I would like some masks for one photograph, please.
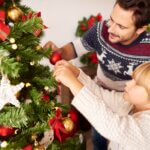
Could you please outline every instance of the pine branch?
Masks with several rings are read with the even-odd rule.
[[[17,55],[21,56],[23,62],[24,61],[28,63],[30,63],[32,61],[37,61],[42,60],[40,59],[44,56],[41,54],[41,56],[38,52],[38,51],[33,50],[32,48],[28,47],[28,48],[21,51],[19,51],[15,54],[19,54]]]
[[[20,48],[18,47],[21,51],[21,49],[27,49],[25,48],[30,47],[35,49],[33,50],[37,50],[34,48],[34,47],[38,45],[39,45],[40,42],[38,37],[37,37],[32,34],[23,34],[23,37],[20,39],[16,41],[17,46],[18,45],[21,45]]]
[[[32,69],[35,75],[35,76],[43,78],[43,77],[47,77],[46,78],[48,77],[51,78],[52,74],[50,71],[48,66],[44,66],[39,64],[39,65],[36,66],[36,67]]]
[[[23,108],[24,107],[19,108],[13,107],[6,107],[8,108],[3,111],[5,112],[1,112],[0,115],[0,123],[1,125],[5,125],[16,128],[20,128],[19,129],[23,127],[27,127],[28,119],[28,117],[27,117],[25,112]]]
[[[48,58],[49,58],[52,52],[52,50],[50,48],[46,49],[42,48],[44,49],[41,50],[44,56]]]
[[[54,87],[58,86],[57,85],[57,83],[55,79],[53,78],[55,77],[47,78],[33,77],[35,78],[31,81],[35,84],[41,86],[48,86],[49,88]]]
[[[16,78],[19,77],[19,73],[20,69],[22,66],[22,64],[18,62],[17,61],[16,63],[14,58],[4,57],[2,60],[1,65],[0,63],[0,68],[3,73],[8,75],[8,76],[12,78]]]
[[[40,92],[39,94],[39,91],[34,87],[30,90],[29,95],[30,97],[33,101],[35,105],[39,106],[41,101],[43,100],[41,100],[42,96]]]
[[[30,142],[31,144],[31,138],[32,134],[40,134],[44,132],[45,130],[49,129],[48,123],[47,122],[41,123],[38,122],[34,127],[28,128],[27,128],[21,132],[22,133],[15,136],[15,137],[10,140],[8,145],[7,149],[12,148],[10,149],[14,148],[14,150],[21,147],[25,147],[24,146],[29,144]]]
[[[20,7],[19,8],[25,13],[23,14],[27,14],[29,12],[33,12],[33,10],[29,7],[25,5],[21,5],[20,4],[16,5]]]
[[[19,39],[23,36],[24,32],[25,34],[29,33],[33,34],[35,30],[39,29],[43,29],[43,24],[42,26],[41,21],[42,23],[41,18],[37,17],[34,17],[24,22],[19,22],[14,24],[14,26],[11,30],[11,35],[10,33],[9,37],[14,37],[15,39]]]

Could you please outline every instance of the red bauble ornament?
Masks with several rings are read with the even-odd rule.
[[[78,115],[77,111],[76,111],[72,109],[73,110],[70,110],[69,114],[68,112],[68,117],[70,117],[73,122],[76,123],[78,122]]]
[[[50,58],[50,63],[54,65],[55,65],[55,63],[62,59],[62,58],[59,52],[53,52]]]
[[[30,144],[26,146],[22,149],[25,150],[32,150],[33,148],[32,149],[32,144]]]
[[[10,127],[5,127],[1,126],[0,129],[0,136],[5,137],[10,136],[14,134],[15,129]]]

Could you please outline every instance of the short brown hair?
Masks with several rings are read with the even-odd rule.
[[[120,4],[118,5],[125,10],[129,10],[134,11],[135,26],[138,28],[145,26],[143,25],[148,25],[150,22],[150,0],[116,0],[116,4]]]
[[[138,66],[134,71],[132,75],[132,78],[135,79],[136,83],[139,85],[144,87],[148,93],[150,99],[150,62],[145,62],[147,63],[144,63]]]

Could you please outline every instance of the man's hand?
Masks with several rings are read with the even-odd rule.
[[[51,48],[52,52],[55,52],[56,51],[60,53],[63,59],[68,60],[74,59],[76,56],[74,48],[71,43],[69,43],[65,45],[60,48],[56,46],[56,44],[51,41],[47,42],[44,46],[44,48]]]
[[[44,48],[48,49],[49,48],[53,50],[51,51],[56,51],[58,48],[55,43],[51,42],[53,41],[48,41],[44,46]]]

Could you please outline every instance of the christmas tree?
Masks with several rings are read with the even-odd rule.
[[[79,139],[81,135],[76,133],[78,125],[77,126],[78,117],[76,113],[67,106],[56,102],[57,89],[57,83],[52,75],[52,70],[48,66],[44,66],[39,62],[44,58],[49,58],[51,55],[51,50],[42,48],[40,45],[40,38],[43,34],[43,31],[46,27],[42,20],[40,12],[35,12],[30,8],[20,4],[20,0],[0,0],[0,73],[1,77],[0,92],[0,149],[15,150],[20,149],[29,150],[33,149],[40,150],[48,149],[57,150],[73,150],[84,149],[82,143]]]

